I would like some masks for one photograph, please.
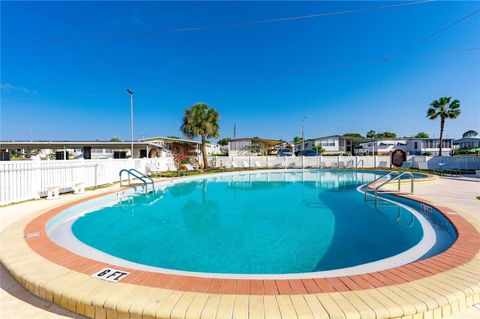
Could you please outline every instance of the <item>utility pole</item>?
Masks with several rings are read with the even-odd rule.
[[[306,118],[306,114],[302,119],[302,128],[301,132],[302,140],[302,151],[306,150],[305,149],[304,133],[304,122]]]
[[[133,147],[134,134],[133,121],[133,96],[134,92],[132,90],[128,89],[126,89],[126,90],[130,96],[130,117],[131,135],[131,156],[132,160],[134,158]]]
[[[233,125],[233,138],[236,138],[236,122],[234,122]]]

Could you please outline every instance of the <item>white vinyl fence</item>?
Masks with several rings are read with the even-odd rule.
[[[390,168],[390,156],[323,156],[301,157],[287,157],[265,156],[236,156],[232,157],[212,156],[208,158],[210,166],[218,168],[223,167],[231,168],[232,167],[239,167],[286,168],[373,168],[377,167],[382,168]]]
[[[210,156],[208,159],[210,166],[219,168],[223,167],[230,168],[234,167],[243,168],[335,168],[390,168],[391,164],[390,156],[327,156],[305,157],[287,157],[265,156],[233,156],[229,157],[223,156]],[[418,156],[408,156],[407,160],[411,165],[412,168],[418,168],[418,162],[426,162],[429,170],[439,170],[443,167],[448,167],[449,169],[468,170],[480,170],[480,157],[474,156],[444,156],[440,157]]]
[[[418,162],[426,162],[429,169],[434,170],[438,170],[445,166],[450,169],[467,170],[480,170],[480,157],[476,156],[445,156],[439,157],[419,156],[415,156],[411,158],[413,168],[418,167]]]
[[[120,169],[126,169],[135,168],[143,173],[147,173],[147,167],[154,167],[160,171],[168,171],[167,161],[173,165],[173,160],[170,156],[152,159],[132,159],[68,160],[42,161],[38,160],[22,161],[10,161],[0,162],[0,205],[46,196],[48,186],[60,186],[60,192],[71,192],[75,183],[83,183],[85,187],[93,187],[118,181]],[[333,156],[299,157],[253,156],[238,156],[234,157],[210,156],[208,160],[211,167],[225,167],[292,168],[390,168],[390,156]],[[411,156],[407,159],[412,163],[412,167],[418,167],[418,162],[426,162],[429,169],[436,170],[445,165],[453,169],[480,170],[480,157],[468,156],[437,157]]]
[[[119,181],[119,173],[121,169],[128,168],[126,169],[135,168],[143,173],[147,173],[147,163],[156,167],[167,167],[166,161],[173,159],[162,158],[148,159],[145,158],[141,159],[128,159],[74,160],[62,160],[42,161],[38,160],[20,161],[10,161],[0,162],[0,205],[31,199],[38,198],[46,195],[48,186],[58,186],[61,193],[64,192],[72,191],[75,183],[83,183],[85,187],[93,187],[114,182]],[[126,173],[122,177],[127,178]]]

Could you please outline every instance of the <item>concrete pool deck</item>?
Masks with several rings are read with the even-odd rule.
[[[28,277],[31,281],[22,283],[31,291],[75,311],[100,318],[104,318],[140,315],[162,318],[215,318],[231,317],[288,318],[354,318],[421,317],[430,318],[455,314],[472,304],[480,301],[480,281],[477,277],[480,264],[478,253],[468,262],[450,270],[398,285],[383,285],[376,283],[375,288],[347,291],[338,288],[331,292],[323,292],[320,286],[309,286],[310,282],[303,282],[301,286],[276,287],[277,294],[255,294],[245,293],[245,287],[233,289],[232,293],[211,293],[208,286],[205,292],[196,292],[139,286],[123,283],[110,283],[94,279],[85,274],[74,272],[48,261],[33,253],[23,237],[23,228],[32,216],[23,221],[16,222],[17,227],[7,227],[13,232],[5,245],[13,245],[15,252],[8,257],[22,275],[21,280]],[[430,201],[438,205],[450,207],[479,229],[479,215],[480,201],[474,198],[480,194],[480,184],[478,179],[441,177],[436,183],[416,184],[416,196]],[[5,216],[7,220],[1,223],[2,230],[11,222],[30,214],[38,215],[52,207],[81,197],[66,196],[58,201],[38,201],[25,203],[0,209],[0,216]],[[14,298],[5,311],[13,311],[17,319],[30,305]],[[304,291],[321,289],[317,293],[280,294],[280,289]],[[2,262],[4,258],[4,233],[2,237]],[[44,313],[46,317],[52,318],[55,313]],[[475,316],[475,307],[464,313],[473,312]],[[4,302],[4,292],[2,291],[2,305]],[[81,293],[79,299],[74,292]],[[82,196],[92,196],[93,192]],[[252,284],[247,291],[252,292]],[[349,285],[362,285],[354,282]],[[95,194],[107,191],[99,190]],[[267,286],[263,285],[263,293]],[[128,306],[124,301],[128,298]]]

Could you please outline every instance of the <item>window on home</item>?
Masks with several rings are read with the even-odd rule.
[[[322,146],[335,146],[335,140],[333,139],[328,139],[326,140],[322,140],[321,143]]]
[[[245,148],[245,147],[250,145],[251,143],[251,142],[247,140],[248,141],[234,141],[230,142],[230,149],[233,150],[241,150]]]

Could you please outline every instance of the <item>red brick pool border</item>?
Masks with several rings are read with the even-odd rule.
[[[457,239],[451,247],[442,253],[427,259],[407,264],[396,268],[359,275],[324,278],[266,280],[246,279],[224,279],[200,277],[152,272],[133,269],[112,265],[77,255],[51,241],[46,234],[46,225],[49,220],[63,211],[86,201],[119,192],[111,191],[74,201],[50,210],[31,220],[24,229],[24,234],[40,232],[40,236],[24,239],[32,249],[41,256],[54,263],[77,272],[90,275],[106,267],[124,270],[131,273],[121,281],[123,283],[181,291],[217,294],[248,295],[294,295],[352,291],[382,287],[406,283],[438,274],[453,269],[470,261],[478,252],[480,248],[480,234],[470,222],[447,207],[437,206],[423,199],[409,195],[397,195],[417,201],[433,207],[442,213],[453,225],[458,235]]]

